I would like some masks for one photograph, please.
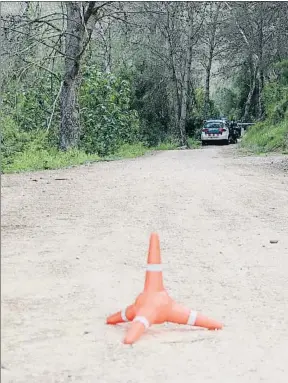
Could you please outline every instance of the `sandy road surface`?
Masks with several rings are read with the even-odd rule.
[[[103,163],[71,169],[18,175],[2,176],[2,383],[106,382],[137,383],[211,382],[215,383],[260,382],[287,383],[288,315],[288,173],[269,167],[270,159],[236,158],[232,148],[208,147],[200,150],[164,152],[133,160]],[[213,332],[172,325],[154,326],[132,347],[121,344],[127,325],[105,326],[105,316],[130,303],[142,289],[149,235],[154,229],[160,233],[166,288],[175,299],[227,324],[223,331]],[[278,244],[269,244],[271,239],[279,240]],[[259,164],[268,163],[263,169]]]

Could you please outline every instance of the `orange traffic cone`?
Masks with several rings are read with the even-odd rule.
[[[134,319],[135,315],[135,307],[134,305],[130,305],[125,309],[114,314],[108,317],[106,323],[109,324],[114,325],[118,323],[121,323],[130,321]]]
[[[167,321],[180,324],[185,324],[202,327],[206,328],[210,330],[221,329],[223,325],[218,322],[211,319],[207,318],[200,314],[174,302],[169,296],[163,285],[162,266],[161,262],[159,238],[156,233],[152,233],[150,239],[144,290],[137,298],[134,304],[112,315],[107,318],[107,324],[113,324],[130,321],[133,321],[124,339],[124,343],[131,344],[138,340],[144,332],[150,325],[163,323]]]
[[[160,247],[159,238],[156,233],[152,233],[150,237],[150,241],[149,248],[147,263],[145,280],[144,291],[148,292],[151,291],[155,292],[164,290],[163,281],[162,268],[160,252]]]

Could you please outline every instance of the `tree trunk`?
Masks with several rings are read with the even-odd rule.
[[[192,45],[193,33],[192,35],[193,21],[192,16],[189,11],[188,15],[189,19],[188,27],[187,46],[187,50],[184,69],[183,83],[182,87],[181,98],[181,105],[179,122],[180,144],[182,146],[188,146],[187,136],[186,131],[187,109],[187,102],[189,86],[190,74],[192,58]]]
[[[193,80],[192,82],[190,78],[189,93],[191,96],[191,100],[190,104],[191,110],[194,106],[197,110],[198,107],[197,100],[195,92],[195,88],[193,82]]]
[[[262,94],[264,87],[264,80],[263,59],[263,13],[264,9],[262,3],[260,3],[261,11],[261,15],[259,25],[259,51],[258,55],[259,59],[259,81],[258,102],[258,119],[261,120],[264,116],[264,107],[263,103]]]
[[[263,97],[264,81],[264,72],[262,66],[259,70],[259,85],[258,104],[258,119],[261,120],[263,119],[265,113],[263,101]]]
[[[107,73],[111,73],[112,59],[111,50],[112,52],[111,41],[111,28],[109,24],[108,29],[108,36],[106,42],[105,60],[105,72]]]
[[[67,12],[67,28],[65,36],[65,71],[62,89],[60,95],[61,124],[60,127],[60,148],[64,151],[68,149],[77,147],[80,134],[80,129],[79,108],[78,101],[79,75],[81,53],[83,46],[84,27],[82,23],[81,12],[79,4],[76,2],[66,2]]]
[[[166,48],[169,53],[170,63],[172,71],[172,81],[176,98],[177,104],[176,109],[175,106],[174,101],[173,101],[175,113],[174,114],[175,119],[177,128],[178,122],[180,118],[181,108],[181,82],[179,78],[179,73],[177,73],[176,65],[175,48],[175,44],[173,41],[172,36],[174,31],[173,24],[173,20],[175,16],[172,12],[172,15],[171,15],[168,2],[165,5],[167,14],[167,18],[165,27],[166,33],[166,42],[167,48]]]
[[[205,87],[204,106],[204,119],[206,119],[208,118],[211,111],[210,110],[210,81],[212,62],[212,52],[210,51],[208,63],[206,69]]]
[[[2,47],[4,44],[4,37],[2,25],[2,4],[0,1],[0,46]],[[2,89],[3,76],[3,72],[1,69],[0,71],[0,89]],[[0,56],[0,68],[3,68],[4,66],[4,60],[2,54]],[[2,102],[2,95],[0,91],[0,108],[1,110]],[[1,136],[1,131],[0,134]]]
[[[258,67],[256,63],[254,65],[253,63],[253,59],[251,59],[251,75],[250,88],[245,105],[244,113],[243,118],[243,122],[247,122],[250,112],[252,102],[252,98],[255,91],[256,86],[256,82],[258,70]]]
[[[205,120],[207,117],[208,119],[210,112],[211,114],[210,105],[210,84],[211,74],[212,62],[214,57],[215,49],[215,44],[217,28],[220,9],[221,7],[221,3],[217,3],[215,10],[213,4],[211,5],[212,7],[210,10],[210,14],[213,19],[212,26],[208,26],[209,30],[208,32],[210,36],[209,39],[209,55],[207,64],[205,69],[206,69],[205,89],[204,104],[203,112]]]
[[[167,30],[167,38],[168,48],[170,60],[172,71],[172,80],[174,84],[176,98],[177,100],[177,113],[175,114],[177,117],[177,121],[179,120],[181,111],[181,92],[180,90],[178,77],[176,72],[176,68],[174,55],[173,50],[173,45],[171,39],[169,28],[169,24],[168,23]]]

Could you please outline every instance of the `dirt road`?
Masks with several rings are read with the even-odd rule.
[[[288,172],[278,167],[281,158],[238,158],[232,148],[208,147],[200,150],[164,152],[132,160],[103,163],[63,170],[2,176],[2,383],[58,383],[62,382],[105,383],[190,383],[287,382],[288,316]],[[111,327],[105,325],[106,316],[130,303],[142,289],[149,235],[154,230],[160,233],[165,284],[170,294],[177,300],[225,324],[223,331],[212,332],[174,325],[154,326],[132,347],[121,344],[127,325]],[[279,240],[275,245],[269,240]]]

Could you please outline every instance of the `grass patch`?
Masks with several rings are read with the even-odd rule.
[[[143,143],[129,144],[123,144],[113,155],[102,157],[96,154],[88,154],[81,150],[76,150],[76,149],[65,152],[60,151],[55,148],[46,149],[39,147],[29,147],[23,151],[15,153],[9,161],[3,157],[1,161],[1,169],[2,173],[14,173],[28,171],[49,170],[81,165],[98,161],[102,161],[134,158],[142,156],[148,152],[155,150],[174,150],[179,146],[177,142],[173,141],[167,141],[152,148],[146,147]],[[191,148],[199,148],[200,142],[194,140],[189,137],[189,144]]]
[[[11,163],[2,163],[2,170],[6,173],[11,173],[27,171],[32,171],[46,169],[55,169],[84,164],[86,162],[91,161],[95,161],[100,160],[100,157],[96,155],[87,155],[85,152],[77,150],[72,150],[65,152],[61,152],[53,148],[48,150],[41,149],[35,150],[25,150],[24,152],[16,153]]]
[[[247,132],[244,136],[241,142],[241,147],[250,151],[258,154],[272,152],[288,152],[288,120],[286,119],[280,123],[275,125],[267,121],[260,123],[251,126]]]
[[[201,141],[199,140],[197,140],[194,138],[189,137],[188,139],[188,143],[190,148],[195,149],[199,148],[201,145]]]
[[[173,141],[166,141],[161,143],[153,149],[158,150],[174,150],[176,149],[180,146],[179,142],[175,141],[171,140]],[[188,143],[190,148],[195,149],[201,146],[201,142],[198,140],[197,140],[194,138],[189,137],[188,139]]]
[[[130,145],[126,144],[121,146],[116,153],[110,156],[102,157],[96,154],[88,154],[81,150],[70,150],[66,152],[63,152],[53,148],[47,150],[43,149],[27,150],[15,154],[11,163],[6,163],[2,160],[2,171],[5,173],[13,173],[27,171],[33,171],[47,169],[56,169],[80,165],[87,163],[92,163],[97,161],[114,160],[124,158],[135,158],[144,155],[148,150],[142,143]]]
[[[124,144],[112,155],[111,155],[103,159],[112,159],[131,158],[135,158],[141,156],[143,156],[149,149],[142,144],[144,143],[136,143],[134,144]]]
[[[179,145],[176,141],[170,140],[172,141],[166,141],[159,144],[153,149],[157,150],[175,150]]]

